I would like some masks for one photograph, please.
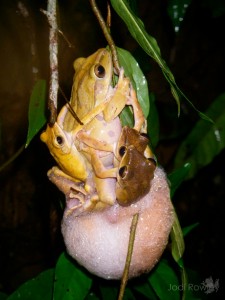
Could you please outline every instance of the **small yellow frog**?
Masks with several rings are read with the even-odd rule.
[[[54,167],[47,173],[51,181],[57,185],[60,190],[66,194],[69,194],[71,198],[79,198],[79,203],[75,206],[78,207],[84,203],[84,197],[88,196],[91,201],[95,202],[99,200],[98,193],[93,182],[93,178],[94,176],[91,161],[86,158],[76,146],[74,131],[66,132],[63,128],[64,121],[69,109],[66,104],[61,110],[58,116],[57,121],[53,126],[48,125],[45,131],[40,136],[41,140],[46,143],[53,157],[54,157],[60,168]],[[93,109],[90,118],[86,115],[82,121],[84,124],[90,122],[95,114],[99,114],[104,109],[104,104],[102,104]],[[105,147],[104,143],[99,142],[97,147]]]
[[[53,181],[58,187],[61,191],[65,193],[70,193],[72,190],[80,193],[84,196],[79,198],[83,204],[82,198],[88,193],[86,191],[90,192],[91,190],[89,186],[85,186],[84,182],[86,181],[89,174],[88,170],[92,169],[89,163],[77,149],[74,144],[73,137],[70,133],[63,131],[63,122],[67,111],[64,107],[59,114],[57,120],[53,126],[47,125],[46,131],[43,132],[40,137],[42,141],[46,143],[48,147],[50,152],[58,164],[60,168],[54,167],[48,171],[48,175],[50,179],[54,177]]]

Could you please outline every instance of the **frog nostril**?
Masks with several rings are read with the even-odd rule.
[[[103,78],[105,75],[105,69],[102,65],[98,64],[97,64],[94,69],[94,71],[95,75],[99,78]]]
[[[121,157],[125,154],[126,150],[126,147],[125,146],[121,146],[119,150],[119,154]]]
[[[124,166],[120,168],[119,171],[119,176],[123,179],[124,179],[127,173],[127,168],[128,167]]]
[[[56,140],[59,145],[61,145],[65,142],[64,141],[63,137],[59,136],[58,137],[57,135]]]

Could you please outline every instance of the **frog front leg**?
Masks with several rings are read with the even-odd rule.
[[[136,92],[131,84],[130,95],[130,96],[127,102],[127,105],[131,105],[133,109],[134,117],[134,129],[138,131],[141,131],[146,133],[148,131],[145,129],[142,131],[143,127],[144,129],[146,125],[146,120],[143,113],[142,109],[139,102],[137,98]]]
[[[136,95],[136,93],[129,79],[124,76],[124,70],[125,69],[121,68],[117,85],[116,86],[113,91],[113,95],[111,96],[109,95],[110,99],[108,103],[103,111],[103,114],[106,121],[109,122],[116,118],[121,112],[125,106],[126,105],[131,105],[133,109],[134,117],[134,128],[138,131],[140,131],[145,121],[145,118],[141,107]]]
[[[97,139],[92,137],[84,130],[80,130],[77,134],[76,137],[80,142],[81,143],[85,144],[89,147],[94,148],[94,149],[103,151],[108,152],[113,152],[114,150],[113,146],[110,144],[106,142],[98,140]]]
[[[102,152],[89,147],[87,147],[83,149],[83,150],[88,157],[89,157],[94,173],[93,179],[95,183],[98,196],[99,196],[99,200],[98,207],[107,205],[112,205],[115,203],[116,197],[115,193],[116,183],[116,179],[118,168],[113,168],[113,164],[112,167],[106,168],[104,164],[104,159],[108,160],[108,157],[99,155]],[[108,155],[112,155],[112,162],[113,160],[114,156],[113,152]]]

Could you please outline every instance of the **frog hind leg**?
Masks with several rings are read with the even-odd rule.
[[[47,174],[50,181],[54,183],[66,196],[70,194],[72,190],[75,191],[79,192],[85,195],[86,195],[86,192],[84,187],[84,183],[76,180],[70,176],[66,174],[61,170],[57,167],[55,166],[49,170]]]
[[[95,176],[94,179],[96,186],[96,188],[99,199],[97,207],[99,208],[103,208],[106,206],[110,206],[114,204],[116,200],[116,195],[115,191],[116,185],[116,178],[106,178],[102,179]]]

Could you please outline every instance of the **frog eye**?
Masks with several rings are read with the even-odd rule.
[[[149,139],[148,134],[146,133],[140,133],[140,135],[148,139]]]
[[[125,146],[121,146],[119,150],[119,154],[121,157],[125,154],[126,150],[126,147]]]
[[[148,158],[148,161],[152,162],[156,167],[157,163],[155,159],[153,158]]]
[[[120,168],[119,171],[119,176],[123,179],[124,179],[128,172],[127,168],[128,167],[124,166]]]
[[[58,136],[57,135],[56,140],[59,146],[60,145],[61,146],[64,142],[64,140],[62,136]]]
[[[96,64],[94,70],[95,75],[99,78],[103,78],[105,75],[105,68],[101,65],[100,64]]]

